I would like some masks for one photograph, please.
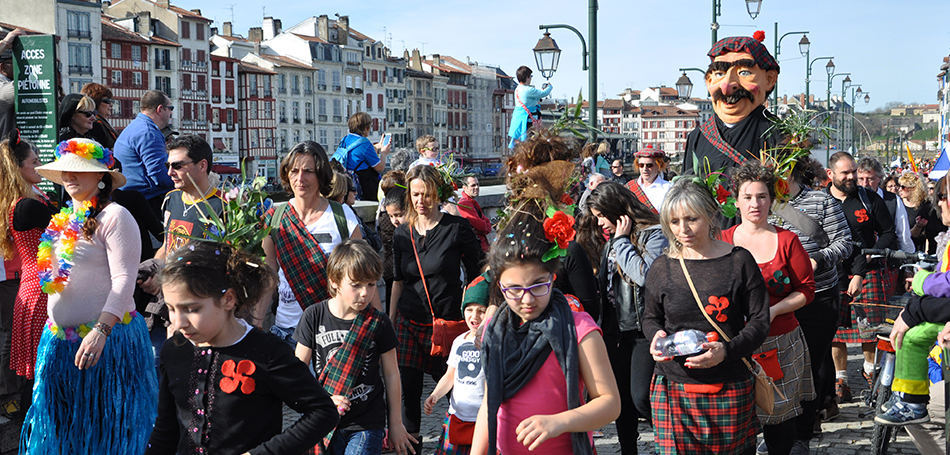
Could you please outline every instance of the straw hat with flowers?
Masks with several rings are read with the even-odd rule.
[[[55,161],[35,168],[37,172],[46,179],[58,184],[63,184],[62,172],[98,172],[110,174],[113,182],[111,187],[116,188],[124,186],[127,179],[118,171],[110,168],[115,164],[112,151],[102,146],[94,140],[83,138],[74,138],[60,143],[55,150]]]

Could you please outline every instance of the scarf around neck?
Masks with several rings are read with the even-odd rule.
[[[566,380],[568,410],[580,407],[579,351],[573,315],[565,297],[559,290],[553,288],[549,304],[538,318],[518,326],[519,318],[507,305],[503,305],[491,320],[484,334],[483,355],[486,372],[488,416],[496,416],[501,403],[513,397],[535,376],[552,352],[560,365]],[[571,433],[573,453],[579,455],[592,455],[591,446],[586,433]],[[494,453],[497,441],[497,418],[489,418],[489,453]]]

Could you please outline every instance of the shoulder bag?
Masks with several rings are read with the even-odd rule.
[[[752,373],[755,379],[755,403],[761,410],[768,414],[773,414],[776,393],[783,399],[787,399],[771,378],[767,375],[759,364],[755,362],[751,362],[743,357],[742,361]],[[732,341],[714,320],[706,313],[701,300],[688,272],[684,259],[680,256],[679,261],[689,286],[700,311],[709,322],[726,342]]]
[[[432,332],[430,356],[448,357],[453,341],[460,335],[469,329],[464,321],[454,321],[442,319],[435,316],[421,263],[414,238],[413,228],[410,224],[409,229],[410,237],[416,262],[424,288],[428,304],[432,318]]]

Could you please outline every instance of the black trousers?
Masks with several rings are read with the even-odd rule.
[[[405,367],[399,367],[401,379],[404,417],[404,425],[408,433],[415,435],[420,434],[421,424],[422,400],[424,374],[426,373],[420,369]],[[447,369],[445,362],[441,362],[441,366],[440,371],[434,371],[429,374],[434,381],[438,382]]]
[[[618,385],[621,399],[621,413],[615,422],[622,454],[637,454],[638,424],[639,417],[651,421],[650,389],[655,363],[649,352],[649,341],[639,332],[623,332],[618,335],[605,335],[609,359]]]
[[[15,301],[19,286],[19,279],[0,281],[0,396],[17,394],[23,391],[24,379],[20,377],[10,368],[12,336],[12,326]]]
[[[796,418],[796,439],[808,440],[812,438],[815,420],[820,406],[829,396],[833,396],[834,392],[835,370],[831,355],[831,344],[837,329],[839,313],[838,309],[840,296],[838,288],[834,287],[817,293],[811,303],[798,310],[795,314],[800,324],[809,351],[814,384],[816,392],[816,399],[802,402],[803,413]]]
[[[763,425],[763,436],[768,449],[768,455],[789,455],[794,442],[795,436],[796,419],[790,419],[775,425]]]

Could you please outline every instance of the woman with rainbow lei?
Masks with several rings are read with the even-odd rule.
[[[38,349],[33,402],[26,416],[20,439],[20,453],[34,454],[57,453],[143,453],[156,415],[157,383],[148,334],[143,318],[135,312],[132,298],[141,246],[135,221],[123,207],[109,202],[112,190],[125,184],[126,179],[118,171],[110,170],[113,160],[112,152],[91,139],[76,138],[61,142],[55,152],[55,162],[36,168],[40,175],[64,187],[71,199],[59,213],[54,215],[40,240],[37,263],[42,291],[49,295],[47,311],[49,318]]]

